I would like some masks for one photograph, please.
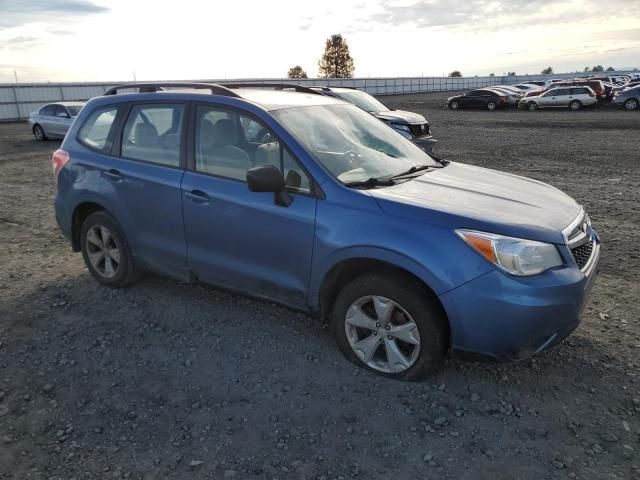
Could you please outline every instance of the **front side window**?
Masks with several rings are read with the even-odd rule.
[[[117,112],[117,107],[111,106],[109,107],[96,109],[87,119],[79,131],[78,138],[81,142],[90,147],[98,150],[105,151],[111,147],[107,143],[111,129],[113,125]]]
[[[376,118],[353,105],[340,104],[278,109],[271,112],[289,132],[306,148],[309,153],[333,175],[343,183],[365,181],[369,179],[395,175],[406,171],[412,167],[425,166],[438,167],[437,163],[422,150],[411,142]]]
[[[167,166],[178,167],[180,163],[181,135],[184,112],[184,106],[175,104],[157,105],[148,105],[133,105],[124,128],[122,138],[121,155],[126,158],[140,160]]]
[[[243,115],[235,111],[222,108],[199,106],[196,113],[195,154],[195,166],[197,171],[237,180],[246,181],[246,171],[255,166],[272,165],[278,168],[284,175],[287,188],[293,192],[310,193],[310,181],[308,176],[299,164],[281,143],[272,131],[261,122],[249,116]]]
[[[68,118],[70,117],[67,111],[64,106],[60,105],[56,105],[54,116],[61,118]]]

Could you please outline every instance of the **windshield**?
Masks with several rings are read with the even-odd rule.
[[[389,177],[406,171],[412,167],[427,166],[438,166],[438,164],[422,150],[378,119],[353,105],[339,104],[337,105],[321,105],[277,110],[272,113],[281,123],[307,150],[313,157],[343,183],[359,182],[374,178]]]
[[[81,105],[67,105],[66,108],[71,117],[77,116],[82,107]]]
[[[368,112],[378,112],[389,111],[389,109],[383,104],[370,95],[364,92],[356,90],[350,91],[333,91],[333,93],[342,99],[359,107]]]

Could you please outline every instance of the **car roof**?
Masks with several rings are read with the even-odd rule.
[[[54,102],[49,105],[51,105],[73,106],[81,106],[85,105],[86,102],[78,101],[64,101],[60,102]]]
[[[318,105],[341,104],[349,104],[341,100],[314,92],[309,89],[290,85],[252,84],[245,86],[241,84],[221,84],[178,82],[155,82],[151,83],[135,83],[125,84],[110,88],[100,98],[106,102],[109,98],[114,99],[118,102],[147,101],[161,96],[173,100],[215,99],[222,97],[241,99],[247,101],[268,111],[287,108]],[[284,89],[284,87],[297,89],[299,91]],[[126,90],[141,90],[133,93]]]
[[[264,89],[241,88],[234,90],[240,97],[259,105],[268,110],[273,110],[305,106],[338,104],[343,104],[348,103],[332,97],[291,91],[272,90]]]

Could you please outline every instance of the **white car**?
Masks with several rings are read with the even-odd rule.
[[[559,87],[548,90],[541,94],[523,98],[518,106],[527,108],[530,110],[537,110],[538,108],[555,107],[560,107],[569,108],[576,111],[584,106],[592,105],[597,103],[597,97],[593,90],[589,87],[581,86],[572,86],[570,87]]]
[[[512,86],[525,93],[531,91],[542,89],[543,88],[537,85],[526,83],[520,83],[522,84],[517,84]]]
[[[29,119],[29,125],[34,136],[38,140],[44,141],[50,138],[63,138],[84,104],[84,102],[60,102],[51,104],[44,106],[37,111],[30,114]]]

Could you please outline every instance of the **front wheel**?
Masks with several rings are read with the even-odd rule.
[[[453,110],[457,110],[459,107],[459,103],[455,101],[454,101],[449,104],[449,108]]]
[[[496,103],[491,101],[487,103],[487,109],[490,111],[492,111],[496,109]]]
[[[575,111],[580,109],[582,105],[580,101],[576,100],[575,100],[571,102],[570,101],[569,107],[570,109]]]
[[[88,216],[82,225],[80,236],[82,253],[87,267],[96,280],[106,286],[117,288],[126,286],[136,281],[139,277],[128,243],[122,230],[114,218],[108,213],[104,211],[98,211]]]
[[[624,104],[625,109],[629,111],[633,111],[638,109],[638,102],[635,98],[631,98],[627,100],[626,100]]]
[[[530,111],[534,111],[538,109],[538,105],[534,102],[529,102],[528,105],[528,110]]]
[[[446,320],[437,300],[424,287],[411,277],[395,273],[379,272],[361,275],[355,279],[340,292],[333,307],[332,318],[334,332],[340,349],[347,359],[355,364],[378,374],[402,380],[418,380],[439,369],[447,349]]]
[[[32,132],[35,138],[40,141],[46,141],[47,137],[43,129],[40,124],[35,124],[33,127]]]

